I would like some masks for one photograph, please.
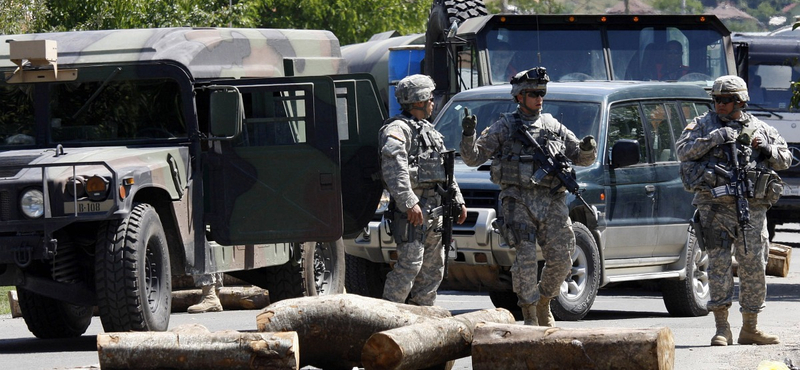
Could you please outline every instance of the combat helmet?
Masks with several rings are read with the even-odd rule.
[[[523,91],[530,90],[542,90],[546,92],[546,85],[550,80],[545,67],[535,67],[518,73],[512,77],[510,82],[512,86],[511,94],[514,98]]]
[[[720,76],[715,80],[712,88],[711,95],[713,96],[728,95],[732,95],[736,97],[738,101],[743,102],[749,101],[749,95],[745,81],[740,77],[733,75]]]
[[[406,77],[399,81],[395,90],[395,95],[398,102],[402,105],[410,104],[418,102],[430,100],[433,96],[432,92],[435,88],[435,84],[430,76],[419,74],[414,74]]]

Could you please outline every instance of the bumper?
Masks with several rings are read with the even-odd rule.
[[[515,251],[502,241],[498,233],[493,231],[492,223],[496,218],[496,210],[489,208],[470,208],[465,223],[460,225],[455,224],[453,231],[455,258],[450,254],[450,266],[460,265],[511,266],[515,258]],[[381,221],[374,221],[369,223],[368,227],[354,239],[344,239],[345,253],[379,263],[390,263],[396,260],[396,246],[391,236],[387,234],[385,224]]]

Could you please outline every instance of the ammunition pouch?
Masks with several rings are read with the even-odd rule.
[[[412,188],[426,188],[424,189],[434,188],[437,184],[441,184],[447,182],[443,160],[440,153],[431,150],[420,153],[416,158],[416,166],[409,166],[409,175]]]
[[[755,169],[747,172],[747,177],[753,185],[753,195],[755,199],[765,201],[772,205],[781,197],[784,186],[784,183],[778,174],[771,170],[765,169]]]

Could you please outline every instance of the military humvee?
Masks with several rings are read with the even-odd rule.
[[[84,334],[96,305],[105,331],[166,330],[169,322],[172,276],[225,272],[270,290],[272,300],[288,297],[343,292],[344,281],[342,236],[359,232],[372,217],[381,192],[380,183],[370,177],[377,169],[377,125],[385,116],[373,79],[367,75],[349,75],[335,36],[328,31],[206,28],[167,28],[0,36],[0,227],[0,285],[16,285],[24,318],[31,332],[39,338],[64,338]],[[349,179],[344,189],[341,178]]]

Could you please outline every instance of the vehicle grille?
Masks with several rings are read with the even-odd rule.
[[[467,208],[497,208],[499,192],[495,190],[469,190],[461,189],[462,194],[464,197]]]
[[[0,221],[7,221],[11,220],[13,205],[11,199],[11,194],[7,191],[0,191]]]
[[[800,177],[800,144],[792,143],[788,145],[791,156],[791,163],[789,168],[778,173],[783,177]]]

